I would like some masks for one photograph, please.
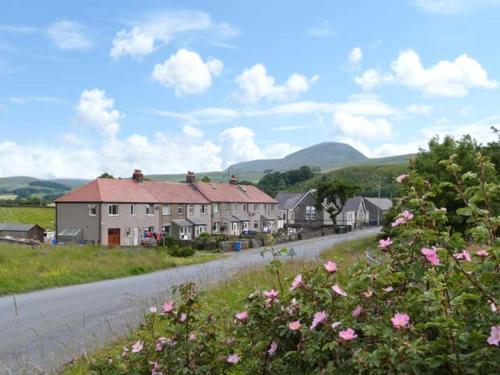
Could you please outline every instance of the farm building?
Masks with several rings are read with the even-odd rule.
[[[43,242],[44,238],[45,229],[35,224],[16,224],[0,223],[0,237],[9,237],[25,239],[31,239]]]

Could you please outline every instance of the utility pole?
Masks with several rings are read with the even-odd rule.
[[[379,181],[378,190],[378,197],[377,214],[377,226],[380,226],[380,213],[381,195],[381,184]]]

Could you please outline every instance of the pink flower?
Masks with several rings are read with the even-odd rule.
[[[272,289],[268,291],[264,291],[264,296],[269,299],[272,300],[276,299],[279,293],[279,292],[273,289]]]
[[[347,293],[343,290],[342,289],[338,284],[336,284],[332,287],[332,291],[341,296],[346,297],[347,295]]]
[[[373,294],[373,290],[369,290],[367,291],[366,291],[362,293],[365,298],[370,298]]]
[[[393,244],[393,242],[389,236],[387,239],[381,239],[379,242],[378,248],[381,249],[385,249]]]
[[[467,250],[463,250],[462,252],[457,253],[453,255],[455,259],[460,260],[466,260],[467,262],[471,262],[471,259],[470,254]]]
[[[413,213],[410,212],[406,210],[402,212],[391,225],[393,226],[391,227],[396,227],[400,225],[405,224],[409,221],[413,219],[414,217]]]
[[[410,176],[407,174],[402,174],[400,175],[396,178],[396,181],[401,184],[402,183]]]
[[[248,312],[247,311],[243,311],[236,314],[235,317],[238,321],[243,322],[247,320],[249,316]]]
[[[423,247],[421,250],[421,253],[425,256],[428,262],[435,266],[440,264],[440,261],[435,248],[432,249]]]
[[[160,364],[159,366],[158,362],[151,362],[149,363],[153,366],[151,370],[151,375],[162,375],[163,373],[161,371]]]
[[[392,292],[394,290],[392,286],[388,286],[390,287],[383,288],[383,291],[387,293]]]
[[[485,257],[489,256],[489,254],[487,250],[478,250],[476,253],[477,256],[481,257]]]
[[[232,364],[237,364],[240,360],[240,356],[237,354],[232,354],[227,357],[226,362]]]
[[[193,332],[192,331],[189,335],[188,340],[191,341],[195,341],[197,337],[195,333]]]
[[[270,347],[267,352],[272,356],[273,355],[274,355],[278,347],[278,346],[277,342],[273,340],[270,346]]]
[[[491,303],[490,306],[491,311],[495,313],[497,312],[497,305],[496,307],[495,303]]]
[[[500,325],[496,325],[498,326],[492,326],[491,329],[489,338],[487,340],[488,344],[498,346],[498,345],[500,341]]]
[[[186,313],[182,313],[179,319],[181,322],[185,322],[187,318],[187,314]]]
[[[291,285],[291,286],[290,290],[294,290],[301,286],[302,284],[302,276],[303,275],[300,274],[296,275]]]
[[[354,339],[358,337],[354,330],[350,328],[347,329],[339,332],[339,336],[342,340],[347,341],[353,340]]]
[[[359,305],[353,310],[352,315],[354,318],[358,318],[361,314],[363,310],[361,306]]]
[[[406,222],[403,218],[399,217],[391,224],[392,227],[396,227],[400,225],[405,224]]]
[[[131,348],[132,353],[136,353],[140,352],[143,348],[144,343],[142,342],[144,341],[136,341],[132,346],[132,350]]]
[[[402,212],[401,216],[407,221],[409,221],[413,219],[414,218],[414,214],[410,212],[407,210],[406,210]]]
[[[299,329],[300,329],[301,325],[300,320],[295,320],[297,321],[290,322],[288,326],[290,330],[295,331]]]
[[[326,319],[327,315],[325,311],[319,311],[321,312],[317,312],[314,314],[314,318],[312,323],[310,329],[313,330],[321,323]]]
[[[339,326],[341,325],[341,322],[334,322],[333,324],[332,322],[331,328],[334,330]]]
[[[168,340],[164,337],[159,337],[156,343],[156,351],[160,352],[161,350],[162,352],[163,347],[167,341]]]
[[[403,329],[408,327],[410,319],[409,315],[404,313],[403,314],[399,313],[396,313],[391,320],[393,327],[397,329]]]
[[[169,302],[165,302],[162,307],[164,312],[165,313],[169,313],[173,311],[174,307],[174,302],[172,301],[167,301]]]
[[[330,261],[326,261],[328,262],[324,264],[324,267],[327,272],[332,273],[336,272],[337,268],[337,267],[336,263],[329,260]]]
[[[157,313],[157,308],[153,306],[151,307],[150,308],[150,313],[155,314]]]

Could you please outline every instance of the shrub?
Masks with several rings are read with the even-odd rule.
[[[189,246],[173,246],[169,248],[168,247],[168,252],[171,256],[178,257],[187,257],[191,256],[195,254],[195,250],[193,247]]]
[[[448,182],[447,188],[455,192],[455,199],[461,199],[464,207],[456,213],[466,218],[467,232],[451,232],[446,210],[434,203],[435,194],[430,183],[415,172],[400,179],[405,193],[397,208],[398,212],[389,230],[391,238],[384,238],[379,243],[378,262],[359,261],[345,276],[339,275],[335,262],[327,261],[323,266],[297,274],[292,280],[282,279],[280,257],[284,251],[272,251],[273,259],[266,267],[276,278],[276,289],[258,290],[248,296],[244,308],[219,322],[202,314],[193,283],[179,287],[177,302],[167,301],[160,310],[153,308],[135,342],[119,356],[102,358],[95,362],[94,370],[100,373],[237,374],[400,374],[491,374],[499,372],[500,321],[498,299],[500,288],[499,265],[500,248],[496,236],[500,221],[496,207],[500,191],[494,166],[479,153],[475,158],[480,168],[480,174],[463,173],[452,157],[439,163],[456,177],[455,183]],[[461,183],[468,180],[467,188]]]

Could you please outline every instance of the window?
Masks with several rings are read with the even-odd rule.
[[[162,206],[162,215],[165,216],[170,216],[171,214],[171,206],[170,204],[166,204]]]
[[[238,212],[238,203],[235,203],[233,206],[233,212]]]
[[[231,204],[227,203],[225,205],[225,211],[228,212],[230,211],[230,205]]]
[[[248,210],[248,205],[247,204],[243,204],[243,212],[247,212]]]
[[[314,206],[306,206],[306,220],[316,220],[316,210]]]
[[[249,228],[249,223],[245,221],[244,223],[243,221],[243,229],[246,230]]]
[[[254,211],[259,211],[260,209],[259,204],[254,204]]]
[[[162,227],[162,232],[164,235],[165,236],[169,236],[170,234],[170,226],[168,225]]]
[[[206,205],[201,205],[201,214],[208,214],[208,206]]]
[[[237,222],[233,222],[232,224],[232,228],[233,232],[237,232],[238,230],[238,224]]]
[[[134,215],[135,217],[136,212],[136,208],[135,204],[130,204],[130,209],[129,207],[130,211],[129,210],[130,214],[130,215]]]
[[[145,226],[144,228],[144,232],[147,233],[147,232],[154,233],[154,226]]]
[[[89,212],[88,210],[89,216],[96,216],[97,214],[97,205],[90,205],[88,206]]]
[[[192,215],[190,216],[194,215],[194,205],[190,204],[189,206],[188,204],[188,215]]]
[[[195,235],[198,236],[200,235],[206,231],[206,226],[196,226],[195,229]]]
[[[108,215],[111,216],[118,216],[119,214],[119,205],[117,204],[112,204],[108,206]]]
[[[183,235],[190,235],[191,233],[191,227],[185,226],[184,226],[180,228],[180,234]]]
[[[221,228],[221,222],[214,222],[213,226],[212,230],[213,228],[213,232],[219,232]]]
[[[213,206],[213,211],[214,213],[218,213],[220,209],[220,204],[218,203],[214,203]]]
[[[182,215],[184,211],[184,209],[183,205],[178,205],[177,208],[177,213],[180,215]]]
[[[259,222],[254,222],[254,229],[258,229],[259,227]]]
[[[147,204],[146,207],[146,215],[153,215],[154,213],[154,204]]]

